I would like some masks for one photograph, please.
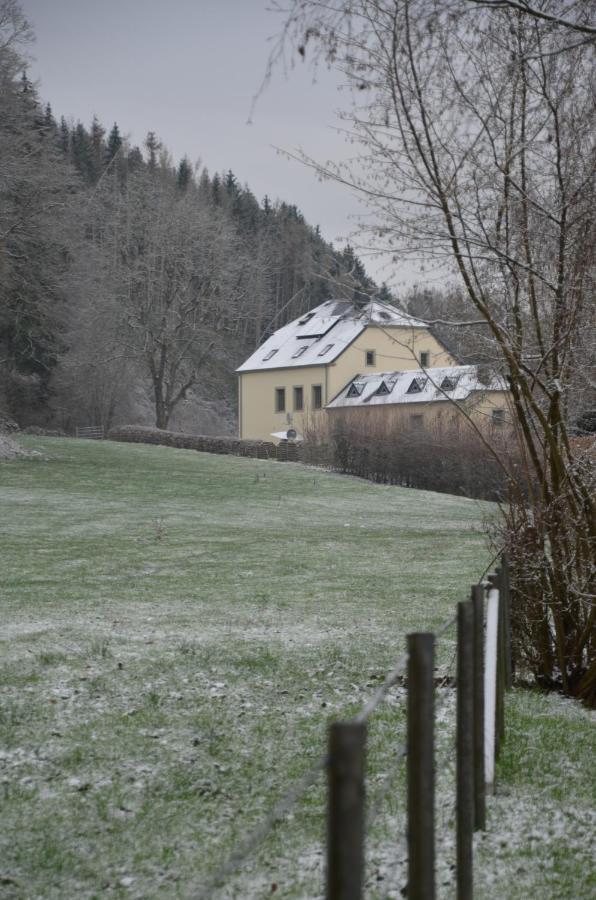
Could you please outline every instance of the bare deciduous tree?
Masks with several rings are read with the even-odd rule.
[[[511,471],[511,503],[506,514],[505,540],[513,557],[521,654],[540,680],[596,705],[596,533],[591,459],[579,451],[569,433],[569,411],[583,376],[593,379],[594,342],[595,146],[594,22],[590,22],[591,4],[544,0],[540,4],[418,0],[296,0],[291,7],[276,55],[281,54],[289,39],[304,58],[315,45],[346,76],[354,103],[344,117],[349,136],[360,148],[356,168],[312,163],[322,174],[357,188],[376,215],[375,243],[396,257],[431,261],[436,268],[454,273],[472,311],[486,322],[509,380],[526,462],[524,477]]]
[[[151,382],[157,428],[167,428],[171,414],[207,371],[212,369],[226,352],[226,335],[236,327],[236,318],[246,285],[243,275],[249,264],[231,223],[219,210],[201,203],[193,186],[181,193],[169,179],[156,177],[152,172],[130,175],[123,187],[115,176],[103,181],[88,212],[89,245],[95,256],[91,270],[100,273],[95,292],[117,317],[117,335],[112,332],[104,356],[104,362],[125,357],[140,364]],[[96,259],[99,247],[101,260]]]

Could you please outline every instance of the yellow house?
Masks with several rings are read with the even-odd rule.
[[[400,431],[422,429],[429,431],[447,431],[465,426],[467,419],[483,430],[492,429],[508,435],[512,426],[513,419],[507,382],[495,375],[481,377],[478,367],[473,365],[443,367],[430,367],[413,371],[395,371],[359,374],[349,381],[327,407],[331,427],[341,419],[348,424],[358,426],[372,435],[386,428],[398,427]]]
[[[300,435],[316,425],[328,403],[359,373],[382,373],[391,370],[413,370],[421,368],[455,366],[458,362],[430,331],[426,324],[378,300],[361,306],[344,300],[329,300],[308,313],[280,328],[237,369],[239,380],[239,438],[270,440],[292,428]]]

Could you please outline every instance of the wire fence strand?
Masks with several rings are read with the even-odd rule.
[[[389,772],[385,774],[381,788],[374,799],[368,811],[366,819],[366,826],[367,830],[374,824],[386,798],[393,786],[401,768],[401,764],[407,755],[407,746],[405,742],[398,750],[396,754]]]
[[[365,723],[385,698],[390,690],[397,682],[405,670],[408,659],[408,654],[404,653],[400,658],[392,671],[386,677],[384,682],[379,687],[354,718],[354,722],[360,724]]]
[[[318,779],[321,773],[328,765],[328,756],[324,755],[318,759],[312,767],[291,785],[287,792],[278,800],[269,813],[234,850],[226,862],[210,877],[208,881],[195,896],[195,900],[208,900],[221,883],[238,869],[265,840],[277,822],[284,817],[307,792]]]

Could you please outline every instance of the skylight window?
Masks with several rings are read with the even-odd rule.
[[[274,349],[270,350],[267,354],[263,359],[263,361],[267,361],[271,359],[278,351],[277,347]]]
[[[334,345],[333,343],[327,345],[319,352],[318,356],[323,356],[327,354],[331,349]]]
[[[440,385],[441,390],[447,392],[455,390],[458,380],[458,376],[445,376],[443,380]]]
[[[418,393],[422,392],[426,384],[427,380],[426,378],[418,377],[413,379],[411,383],[406,392],[409,394]]]
[[[364,387],[364,383],[353,382],[350,386],[346,396],[349,397],[358,397],[362,394]]]
[[[303,325],[307,323],[313,318],[315,314],[313,312],[309,313],[308,313],[300,319],[298,323],[299,325]]]
[[[306,346],[303,346],[299,347],[297,351],[292,355],[292,358],[297,358],[301,356],[308,350],[310,345]]]

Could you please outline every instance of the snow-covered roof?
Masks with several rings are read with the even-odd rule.
[[[391,305],[374,300],[360,308],[348,300],[329,300],[279,329],[258,348],[236,371],[241,372],[319,365],[326,365],[334,360],[370,325],[392,327],[427,328],[425,323],[400,311]]]
[[[480,379],[478,367],[471,365],[433,368],[358,375],[351,380],[327,406],[327,409],[444,401],[462,401],[468,398],[470,394],[480,391],[508,391],[507,383],[501,377],[493,376],[488,383]]]

